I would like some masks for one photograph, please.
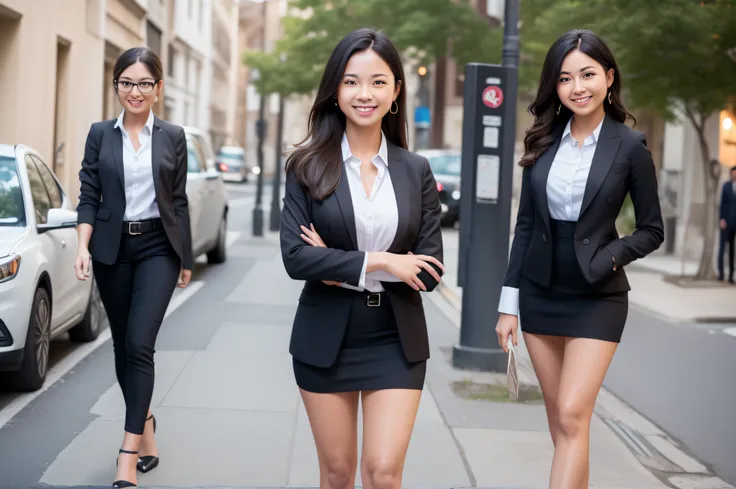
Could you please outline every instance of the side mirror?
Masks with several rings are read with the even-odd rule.
[[[47,218],[47,222],[44,224],[39,224],[37,227],[39,233],[47,232],[51,230],[67,228],[73,228],[77,226],[77,212],[72,210],[56,208],[48,209]]]

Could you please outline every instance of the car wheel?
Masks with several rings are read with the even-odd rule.
[[[217,244],[212,250],[207,253],[207,260],[209,264],[215,264],[224,263],[226,260],[227,221],[225,216],[223,216],[220,223],[218,233]]]
[[[69,336],[72,341],[79,342],[90,342],[95,340],[99,335],[102,323],[105,313],[100,297],[98,288],[96,282],[93,277],[91,289],[90,297],[85,314],[81,322],[69,331]]]
[[[35,292],[29,323],[24,352],[24,357],[19,371],[13,373],[10,379],[11,384],[15,389],[23,391],[34,391],[41,388],[45,380],[48,368],[50,341],[51,307],[50,297],[44,288],[40,287]]]

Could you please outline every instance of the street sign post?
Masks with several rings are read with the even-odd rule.
[[[509,68],[496,65],[472,63],[466,66],[465,79],[462,162],[459,263],[463,286],[460,343],[454,347],[453,362],[456,367],[474,370],[505,372],[508,358],[498,344],[495,327],[498,316],[497,307],[508,261],[510,217],[513,178],[515,126],[515,102],[510,94],[516,88],[509,85]]]

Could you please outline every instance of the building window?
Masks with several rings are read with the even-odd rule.
[[[161,49],[162,41],[162,32],[154,25],[149,21],[147,24],[147,41],[148,47],[154,51],[159,57],[162,55]]]
[[[172,44],[169,44],[168,51],[168,76],[174,78],[175,70],[175,64],[176,50]]]

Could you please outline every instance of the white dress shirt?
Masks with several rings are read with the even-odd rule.
[[[378,252],[387,251],[395,237],[398,225],[398,208],[393,186],[388,169],[388,159],[386,139],[382,131],[380,145],[378,154],[372,158],[371,162],[378,170],[371,192],[367,195],[363,186],[360,173],[361,160],[352,154],[346,135],[343,135],[341,148],[354,211],[358,250],[366,252],[358,288],[343,283],[343,287],[361,291],[380,292],[384,290],[380,281],[401,281],[396,276],[381,270],[366,273],[368,257],[367,252]]]
[[[154,119],[153,111],[149,111],[149,116],[145,125],[141,130],[138,136],[140,147],[136,152],[131,139],[123,124],[124,110],[113,127],[119,128],[122,134],[123,148],[124,183],[126,202],[126,208],[124,216],[124,221],[141,221],[160,217],[154,185],[152,159],[152,139]]]
[[[560,144],[550,169],[546,187],[549,214],[551,219],[574,222],[578,220],[593,158],[603,123],[603,119],[590,136],[585,138],[582,145],[571,136],[571,118],[565,128],[561,138]],[[518,316],[519,289],[512,287],[502,287],[498,311],[504,313]]]

